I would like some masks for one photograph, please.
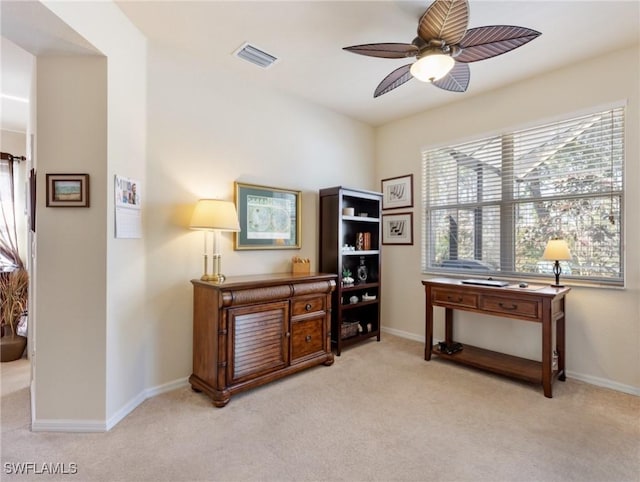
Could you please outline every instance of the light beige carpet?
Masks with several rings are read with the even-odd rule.
[[[183,388],[146,401],[107,434],[32,433],[29,429],[28,394],[26,389],[2,397],[2,480],[149,481],[590,481],[640,481],[640,398],[571,380],[554,384],[554,399],[545,398],[540,387],[437,361],[425,362],[421,343],[384,335],[380,343],[373,341],[345,350],[332,367],[321,366],[233,397],[227,407],[216,410],[205,395]],[[6,474],[6,463],[18,462],[77,464],[77,475],[15,477]]]

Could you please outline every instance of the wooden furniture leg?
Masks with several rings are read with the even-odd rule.
[[[552,323],[550,303],[549,299],[543,302],[544,307],[542,321],[542,384],[545,397],[552,398],[552,359],[553,353],[552,338]]]
[[[453,310],[449,308],[445,308],[445,341],[447,345],[453,344]]]
[[[428,362],[431,358],[433,343],[433,308],[431,298],[431,289],[427,285],[426,289],[425,306],[425,348],[424,359]]]
[[[562,298],[562,310],[563,316],[558,319],[556,323],[556,348],[558,355],[558,378],[561,382],[566,380],[565,363],[565,323],[566,315],[564,303],[566,301]]]

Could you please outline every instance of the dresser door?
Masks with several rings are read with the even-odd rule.
[[[240,383],[283,368],[288,365],[288,338],[289,300],[228,309],[229,342],[228,347],[231,354],[228,365],[228,378],[231,384]]]

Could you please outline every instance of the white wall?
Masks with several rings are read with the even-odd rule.
[[[42,57],[37,62],[37,167],[38,177],[37,190],[36,307],[38,315],[36,320],[38,336],[34,361],[37,366],[35,398],[35,425],[46,420],[103,420],[105,415],[106,387],[105,383],[106,361],[105,331],[106,325],[106,191],[107,117],[106,60],[102,57]],[[46,173],[86,173],[90,175],[91,208],[45,208]]]
[[[192,288],[189,280],[202,276],[203,233],[187,229],[194,204],[199,198],[210,197],[233,200],[234,181],[250,183],[302,191],[302,249],[296,250],[234,251],[232,233],[223,233],[222,270],[227,276],[254,273],[286,272],[293,254],[311,258],[313,270],[317,267],[318,189],[339,184],[370,189],[375,188],[373,128],[304,102],[265,89],[257,82],[251,83],[205,67],[202,58],[190,58],[183,53],[149,45],[149,156],[146,239],[148,292],[149,296],[146,315],[153,326],[154,343],[148,383],[151,387],[190,375],[192,368]]]
[[[36,409],[34,428],[92,430],[109,428],[145,398],[146,382],[145,375],[151,332],[144,316],[144,304],[146,297],[144,239],[114,239],[114,174],[135,178],[144,186],[146,171],[146,41],[115,4],[108,2],[48,2],[42,2],[65,23],[97,48],[106,57],[38,58],[38,139],[39,199],[44,200],[44,172],[89,172],[91,176],[91,209],[45,209],[39,201],[37,238],[38,248],[37,344]]]
[[[384,267],[383,326],[391,331],[424,340],[424,293],[421,281],[425,276],[420,273],[421,245],[421,148],[458,142],[509,129],[528,126],[623,101],[627,101],[626,148],[626,212],[625,227],[626,285],[624,290],[581,287],[574,287],[567,298],[567,369],[570,376],[640,394],[640,254],[636,248],[640,243],[640,221],[636,207],[640,204],[640,166],[638,133],[640,129],[640,53],[637,47],[615,52],[482,95],[463,97],[460,102],[388,124],[377,129],[376,146],[377,173],[381,179],[413,173],[416,199],[414,214],[415,244],[410,247],[385,246],[383,259]],[[506,320],[456,312],[456,337],[459,341],[540,360],[540,329],[538,325]],[[443,309],[436,313],[436,338],[443,338]]]

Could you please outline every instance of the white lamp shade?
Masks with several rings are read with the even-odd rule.
[[[196,205],[191,219],[190,226],[191,229],[206,230],[232,231],[240,231],[239,223],[235,206],[233,202],[214,199],[200,199]]]
[[[553,239],[549,240],[544,251],[543,255],[543,259],[548,260],[570,260],[572,257],[568,245],[566,241],[562,239]]]
[[[454,67],[455,61],[451,56],[437,53],[427,54],[412,64],[410,71],[412,76],[423,82],[432,82],[438,80],[446,75]]]

